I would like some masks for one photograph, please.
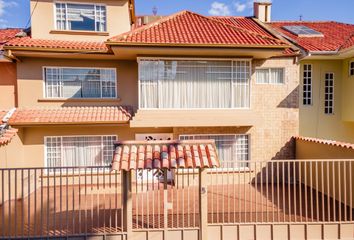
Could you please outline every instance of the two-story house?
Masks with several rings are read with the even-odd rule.
[[[286,38],[301,49],[302,53],[299,61],[301,70],[300,77],[300,135],[306,137],[334,140],[351,143],[354,141],[354,113],[353,109],[354,99],[352,94],[354,87],[353,83],[354,73],[354,25],[330,21],[317,21],[313,22],[303,21],[282,21],[280,22],[271,22],[269,25],[280,34]]]
[[[8,166],[37,167],[110,165],[113,151],[113,142],[117,140],[180,139],[215,139],[222,167],[247,167],[237,163],[241,160],[262,160],[294,158],[294,149],[290,141],[293,135],[298,135],[298,102],[299,68],[296,62],[298,53],[287,40],[271,32],[263,22],[270,11],[261,4],[257,5],[256,18],[246,17],[208,17],[188,11],[182,11],[137,28],[132,28],[134,20],[134,1],[115,0],[55,1],[40,0],[31,2],[32,20],[31,35],[10,40],[4,47],[7,56],[15,60],[17,67],[18,108],[9,118],[8,125],[18,130],[16,145],[16,160],[5,156],[0,162]]]

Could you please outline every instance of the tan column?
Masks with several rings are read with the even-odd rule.
[[[199,209],[200,223],[200,227],[199,240],[207,240],[208,236],[208,230],[207,232],[208,222],[208,216],[207,195],[207,170],[205,169],[199,169]]]
[[[130,171],[122,171],[122,189],[123,217],[123,230],[128,233],[127,234],[127,238],[129,239],[132,235],[132,172]]]

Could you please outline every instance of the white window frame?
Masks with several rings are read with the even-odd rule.
[[[54,25],[54,29],[58,31],[66,31],[81,32],[79,31],[87,32],[91,32],[104,33],[108,31],[107,28],[108,24],[106,23],[108,22],[107,5],[105,4],[100,3],[86,2],[65,1],[54,1],[53,3]],[[66,16],[65,27],[65,29],[58,29],[57,26],[56,6],[56,4],[57,4],[65,4],[66,13],[67,15],[67,4],[87,5],[93,5],[95,10],[95,30],[74,30],[68,29],[68,21]],[[100,31],[96,30],[96,6],[100,6],[105,7],[106,11],[105,22],[105,31]]]
[[[115,96],[113,97],[102,97],[102,81],[100,81],[100,85],[101,97],[95,98],[73,98],[78,100],[97,99],[117,99],[119,98],[118,93],[118,81],[117,70],[116,68],[102,67],[81,67],[61,66],[43,66],[42,69],[43,89],[43,98],[46,99],[62,99],[64,100],[69,98],[61,97],[47,97],[46,86],[46,73],[45,69],[48,68],[55,68],[62,69],[66,68],[77,69],[90,69],[109,70],[113,70],[115,75],[115,83],[114,90]]]
[[[332,72],[326,72],[324,78],[325,78],[324,91],[325,96],[324,97],[324,114],[327,115],[334,115],[334,96],[335,98],[334,92],[335,74]],[[327,82],[330,81],[332,82],[332,86],[327,86]],[[332,76],[332,78],[328,79],[327,78],[327,74],[333,75]],[[330,92],[326,93],[327,88],[332,90],[331,94]],[[332,105],[330,108],[329,103],[332,103]],[[326,106],[326,103],[328,103],[328,106]],[[330,100],[330,96],[332,96],[332,97]],[[330,110],[332,112],[329,112]],[[327,110],[328,112],[326,112]]]
[[[225,110],[250,109],[252,108],[252,103],[251,99],[252,91],[252,59],[248,58],[186,58],[178,57],[174,58],[170,57],[137,57],[138,67],[139,69],[139,62],[143,60],[160,60],[164,61],[169,60],[184,61],[182,60],[189,61],[231,61],[229,62],[236,61],[245,61],[249,62],[250,72],[248,86],[249,84],[249,94],[248,99],[249,105],[248,107],[240,108],[235,107],[229,108],[141,108],[141,99],[140,101],[141,91],[140,87],[141,85],[140,76],[140,72],[138,69],[138,103],[139,109],[150,110],[168,111],[171,110],[181,111],[186,110],[216,110],[221,109]],[[232,98],[233,100],[233,96],[232,94]]]
[[[286,78],[285,80],[286,72],[286,68],[282,67],[256,67],[255,70],[255,81],[257,85],[277,85],[281,86],[286,84]],[[271,70],[274,69],[282,69],[283,71],[282,78],[283,82],[282,83],[278,83],[270,82],[270,79],[268,79],[268,83],[262,83],[257,81],[257,70],[268,70],[269,72],[269,78],[271,75]]]
[[[313,104],[313,65],[311,64],[305,64],[303,65],[302,78],[302,84],[303,82],[302,89],[302,105],[305,106],[312,106]],[[311,70],[306,70],[307,73],[311,73],[311,77],[305,77],[305,65],[308,66],[310,66]],[[307,88],[310,88],[310,91],[304,91],[304,87],[307,86]],[[305,93],[310,93],[311,97],[305,97]],[[309,85],[308,80],[312,81],[311,82]],[[305,85],[305,80],[307,80],[307,82]],[[304,101],[306,101],[306,103],[305,105]],[[307,102],[308,101],[310,101],[310,103]]]
[[[198,136],[247,136],[248,138],[248,160],[245,160],[251,162],[251,134],[245,133],[247,134],[232,134],[228,133],[224,134],[216,134],[212,133],[214,134],[179,134],[178,138],[180,141],[181,136],[191,137]],[[212,172],[218,171],[216,172],[233,171],[250,171],[250,167],[248,166],[246,167],[241,167],[235,168],[237,167],[231,168],[226,168],[228,167],[222,168],[222,167],[214,169],[208,169],[208,171],[214,171]]]
[[[62,143],[62,139],[66,137],[101,137],[101,146],[103,149],[103,138],[106,137],[116,137],[116,141],[118,141],[118,135],[61,135],[57,136],[51,135],[53,136],[44,136],[44,167],[46,168],[51,168],[49,167],[48,167],[47,150],[47,140],[50,138],[61,138],[61,143]],[[67,171],[62,171],[63,174],[69,173],[73,173],[73,171],[69,169],[74,167],[69,167],[63,166],[63,168],[67,168]],[[54,174],[54,171],[48,171],[48,169],[45,169],[46,174],[50,175]],[[97,169],[95,169],[95,166],[90,166],[88,167],[92,167],[90,173],[93,172],[97,172]],[[61,145],[61,154],[63,150],[62,148],[62,144]],[[106,172],[110,172],[110,169],[107,169]],[[79,168],[81,169],[85,167],[83,166]],[[103,157],[103,150],[102,152],[102,159]],[[85,171],[83,170],[79,171],[81,172]],[[103,167],[101,166],[96,166],[99,167]]]
[[[349,76],[352,77],[354,76],[354,60],[350,61],[349,62]],[[352,73],[353,70],[353,75]]]

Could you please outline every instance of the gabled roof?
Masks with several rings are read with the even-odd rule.
[[[208,168],[219,167],[220,165],[214,140],[195,140],[175,141],[171,141],[133,141],[119,142],[117,143],[115,153],[112,162],[112,170],[124,170],[126,171],[138,169],[166,169],[189,168]]]
[[[132,111],[130,107],[114,106],[108,107],[104,106],[90,107],[67,107],[45,108],[21,109],[17,109],[11,117],[8,123],[12,126],[25,125],[39,125],[62,124],[111,124],[128,123],[131,118],[131,113]]]
[[[297,21],[282,21],[280,22],[275,22],[269,23],[273,28],[292,41],[297,45],[305,50],[309,52],[314,52],[335,51],[354,46],[354,41],[350,41],[350,37],[354,34],[354,25],[330,21],[315,22]],[[298,36],[283,28],[285,26],[305,26],[314,30],[318,32],[322,33],[323,37],[304,37]]]
[[[227,23],[223,21],[207,17],[188,11],[183,11],[161,19],[157,21],[109,39],[108,44],[116,45],[135,45],[172,46],[199,46],[214,47],[218,46],[229,47],[272,47],[283,48],[288,47],[286,43],[274,37],[268,36],[233,25]]]
[[[54,49],[58,50],[58,49],[62,50],[71,51],[77,51],[100,52],[105,53],[109,51],[104,42],[82,41],[57,40],[35,39],[28,37],[18,37],[11,40],[5,44],[5,49],[6,47],[17,48],[34,48],[47,50]]]
[[[18,28],[9,28],[7,29],[0,29],[0,52],[3,48],[3,45],[10,40],[16,37],[16,34],[22,30]]]

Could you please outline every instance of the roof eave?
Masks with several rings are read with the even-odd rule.
[[[285,49],[291,47],[291,45],[263,45],[243,44],[236,44],[238,45],[232,44],[198,44],[178,43],[133,43],[121,42],[107,41],[106,44],[110,46],[122,46],[131,47],[142,46],[147,47],[145,46],[154,47],[198,47],[196,48],[202,47],[213,48],[213,47],[234,48],[260,48]]]
[[[115,124],[124,125],[129,124],[129,121],[110,121],[112,122],[106,121],[102,121],[82,122],[12,122],[10,119],[9,124],[9,125],[19,127],[39,126],[46,126],[65,125],[117,125]]]
[[[68,53],[93,53],[108,54],[110,53],[108,49],[104,51],[102,50],[98,50],[80,49],[76,49],[58,48],[53,48],[35,47],[26,47],[4,46],[5,51],[6,50],[19,51],[28,51],[47,52],[54,52],[63,53],[61,52]]]

